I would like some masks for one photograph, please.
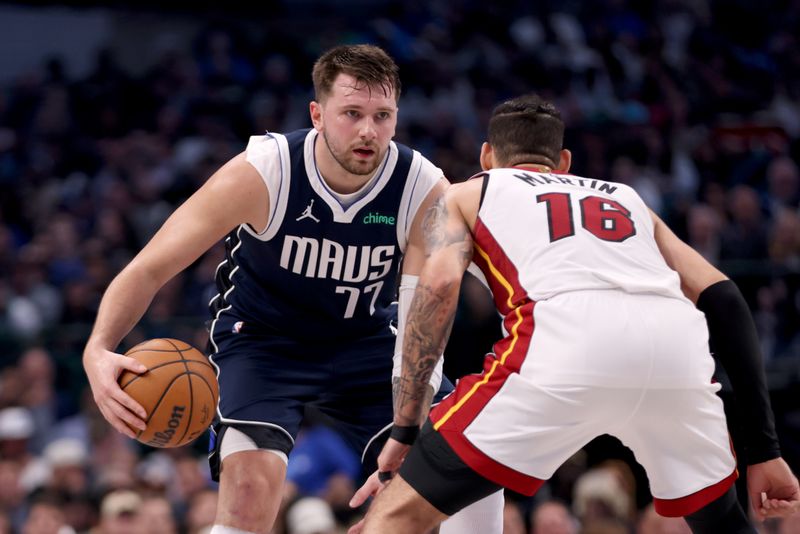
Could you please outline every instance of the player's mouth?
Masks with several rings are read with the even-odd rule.
[[[356,154],[356,156],[362,159],[367,159],[371,157],[375,154],[375,151],[371,149],[367,148],[357,148],[352,151]]]

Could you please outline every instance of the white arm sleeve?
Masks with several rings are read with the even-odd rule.
[[[393,363],[392,379],[401,375],[402,369],[402,348],[407,315],[412,301],[419,277],[414,275],[402,274],[398,298],[398,328]],[[428,383],[433,387],[434,393],[438,392],[442,380],[443,368],[443,357],[441,355]]]

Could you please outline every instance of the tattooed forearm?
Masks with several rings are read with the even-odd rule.
[[[459,285],[451,283],[436,288],[423,284],[418,285],[409,313],[409,318],[404,335],[402,376],[394,382],[394,396],[395,422],[404,425],[419,424],[427,409],[428,397],[428,381],[442,354],[455,314]]]
[[[403,336],[403,355],[402,374],[393,384],[395,423],[403,425],[420,424],[430,405],[428,382],[443,352],[454,318],[461,278],[473,255],[473,244],[471,235],[455,196],[449,194],[451,190],[436,199],[424,214],[421,230],[424,237],[424,251],[426,258],[408,314]]]

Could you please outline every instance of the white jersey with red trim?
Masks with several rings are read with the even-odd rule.
[[[485,186],[474,234],[479,266],[492,278],[490,269],[511,270],[518,274],[520,289],[530,300],[537,301],[566,292],[578,290],[617,289],[632,293],[651,293],[683,299],[678,274],[668,267],[655,242],[653,222],[649,210],[636,192],[627,185],[564,174],[542,173],[520,168],[494,169],[484,174]],[[507,263],[488,267],[487,259],[496,257],[498,247]],[[519,239],[521,234],[528,238]]]
[[[692,513],[723,494],[737,478],[736,463],[731,450],[723,407],[712,379],[715,364],[709,352],[706,318],[681,292],[678,274],[668,267],[655,242],[652,218],[641,198],[626,185],[574,176],[542,173],[516,168],[493,170],[485,174],[481,203],[473,233],[476,252],[473,259],[485,274],[504,321],[505,335],[485,358],[483,373],[462,377],[453,393],[430,411],[431,423],[462,461],[485,478],[522,494],[531,495],[572,455],[598,435],[611,434],[630,447],[647,472],[657,512],[675,517]]]

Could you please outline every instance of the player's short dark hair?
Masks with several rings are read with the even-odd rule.
[[[564,124],[558,111],[553,104],[534,94],[528,94],[503,102],[494,109],[489,121],[488,132],[488,141],[495,153],[497,159],[505,166],[509,166],[524,162],[545,164],[554,167],[558,165],[564,137]]]
[[[380,88],[387,96],[394,90],[395,100],[399,99],[401,88],[398,67],[392,58],[381,48],[373,45],[361,44],[357,45],[343,45],[332,48],[326,52],[315,62],[312,73],[316,100],[320,101],[330,94],[334,80],[338,75],[343,73],[354,77],[358,83],[366,85],[370,90]]]

